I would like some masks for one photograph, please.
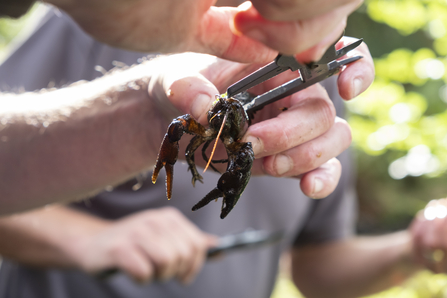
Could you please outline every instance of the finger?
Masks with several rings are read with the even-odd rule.
[[[298,53],[295,57],[298,61],[305,63],[313,62],[315,61],[319,61],[322,57],[329,47],[333,45],[335,41],[337,41],[343,33],[346,26],[347,19],[341,19],[340,23],[336,24],[331,32],[314,45],[309,48],[308,49]]]
[[[439,239],[439,228],[442,220],[437,219],[428,221],[424,221],[422,226],[424,235],[421,239],[421,251],[424,263],[427,268],[436,273],[440,273],[441,268],[440,267],[439,260],[435,259],[434,252],[441,247]]]
[[[333,126],[335,118],[335,109],[324,88],[319,85],[315,85],[293,95],[290,100],[291,106],[288,110],[281,113],[276,117],[251,125],[248,129],[243,141],[251,142],[256,158],[272,155],[288,150],[318,137],[326,132]],[[269,109],[265,108],[260,115],[271,112],[276,107],[271,105]]]
[[[207,244],[204,234],[195,226],[190,222],[182,217],[173,219],[177,232],[177,240],[182,243],[177,246],[177,247],[180,258],[180,265],[177,274],[177,278],[183,283],[188,283],[193,280],[196,275],[199,271],[203,264],[206,256]]]
[[[168,84],[167,93],[167,97],[172,104],[184,114],[189,114],[202,124],[207,125],[207,112],[211,107],[212,103],[215,99],[216,94],[218,94],[218,90],[206,78],[201,75],[197,74],[198,75],[186,77]]]
[[[173,250],[171,258],[173,266],[173,271],[169,273],[169,277],[176,277],[182,282],[186,283],[194,278],[204,261],[208,247],[208,243],[204,233],[198,229],[195,225],[185,218],[183,214],[176,209],[172,208],[167,208],[164,213],[164,219],[166,231],[163,232],[170,242],[169,244]]]
[[[273,176],[296,176],[318,168],[332,158],[338,155],[348,148],[351,142],[351,131],[349,126],[345,120],[337,117],[333,126],[324,134],[312,140],[298,146],[275,155],[264,158],[264,168],[266,173]]]
[[[195,258],[195,261],[193,262],[189,272],[186,273],[183,283],[187,284],[191,283],[195,278],[202,268],[207,258],[207,251],[211,248],[217,246],[218,242],[218,237],[214,235],[207,234],[203,234],[204,243],[201,243],[204,245],[200,251],[200,255],[204,257]]]
[[[118,267],[139,282],[149,282],[153,278],[155,270],[153,266],[146,256],[145,253],[135,246],[126,246],[121,246],[114,250],[112,257],[115,261]]]
[[[230,28],[229,23],[232,22],[234,15],[239,12],[237,8],[223,7],[211,7],[204,15],[194,39],[185,48],[191,51],[211,54],[229,60],[241,62],[247,62],[266,63],[271,61],[277,56],[278,52],[267,45],[243,35],[237,34]]]
[[[423,229],[424,223],[423,225],[424,220],[423,220],[416,218],[412,223],[410,231],[412,236],[413,252],[414,257],[417,263],[425,266],[425,261],[423,255],[423,249],[422,245],[423,241]]]
[[[324,0],[302,1],[296,1],[272,0],[268,1],[262,0],[252,0],[252,2],[261,15],[270,20],[283,21],[291,21],[299,19],[303,20],[315,17],[329,12],[350,2],[358,2],[357,5],[362,1],[344,0]]]
[[[342,169],[341,164],[336,158],[332,158],[321,166],[314,170],[304,174],[301,178],[300,183],[300,187],[304,194],[309,197],[317,199],[321,198],[325,198],[333,192],[337,186],[340,178]]]
[[[373,60],[366,44],[362,43],[359,47],[349,53],[350,56],[362,56],[363,58],[347,65],[347,66],[340,74],[338,78],[338,84],[340,96],[345,99],[351,99],[357,96],[368,88],[373,82],[375,73]],[[347,45],[353,42],[353,39],[344,37],[341,44],[337,44],[337,46],[342,45],[342,46]]]
[[[238,34],[247,36],[264,44],[284,54],[293,55],[307,50],[325,40],[325,44],[320,46],[320,52],[318,56],[322,55],[327,47],[339,38],[345,25],[347,16],[356,9],[359,3],[355,1],[339,7],[331,11],[313,18],[302,20],[280,21],[273,21],[265,19],[252,5],[245,4],[239,7],[240,11],[235,16],[232,25],[234,31]],[[327,40],[324,39],[329,36]]]
[[[145,254],[147,259],[151,261],[154,266],[154,274],[155,278],[164,281],[173,278],[176,274],[179,264],[178,248],[177,243],[174,239],[175,233],[171,227],[170,223],[167,219],[172,208],[165,208],[150,213],[153,213],[151,220],[146,223],[147,226],[142,226],[138,233],[135,233],[136,237],[135,241],[140,248]]]

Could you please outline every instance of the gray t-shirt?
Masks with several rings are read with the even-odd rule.
[[[252,177],[246,189],[232,212],[223,221],[219,218],[221,202],[211,204],[193,213],[190,208],[215,186],[220,175],[209,171],[204,174],[204,184],[198,183],[194,189],[191,184],[191,177],[186,165],[178,162],[175,167],[173,197],[169,202],[166,198],[162,175],[156,184],[145,182],[139,190],[131,191],[132,181],[110,191],[105,191],[94,198],[71,205],[75,208],[104,218],[115,219],[149,208],[156,208],[169,205],[177,208],[202,230],[219,236],[243,231],[247,229],[260,229],[270,231],[284,230],[287,236],[278,244],[232,253],[219,260],[207,262],[193,284],[185,286],[175,281],[138,285],[122,273],[104,281],[99,281],[77,270],[39,269],[18,264],[11,260],[4,260],[0,270],[0,298],[78,298],[93,297],[97,298],[114,297],[133,298],[146,297],[189,297],[193,298],[208,297],[218,298],[239,297],[269,297],[275,281],[279,258],[282,252],[292,246],[340,239],[352,235],[355,218],[355,195],[349,153],[344,153],[339,158],[343,165],[343,172],[339,185],[333,194],[322,200],[312,200],[303,195],[299,187],[299,180],[268,177]],[[57,12],[50,9],[39,25],[34,31],[8,58],[0,67],[0,88],[4,91],[24,89],[33,90],[46,87],[50,83],[57,86],[83,79],[90,80],[102,75],[93,68],[98,65],[110,70],[114,60],[134,65],[143,54],[115,49],[95,41],[81,31],[73,21]],[[324,83],[340,111],[342,103],[336,92],[335,79]]]

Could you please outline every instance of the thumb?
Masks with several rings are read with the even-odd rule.
[[[216,97],[219,93],[215,86],[212,84],[200,74],[195,74],[197,75],[182,78],[173,82],[168,88],[166,92],[169,101],[178,109],[182,112],[190,115],[202,124],[207,124],[207,112],[210,108]]]

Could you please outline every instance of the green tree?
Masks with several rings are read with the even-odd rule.
[[[349,18],[346,34],[364,38],[373,56],[376,69],[376,78],[372,86],[362,95],[346,104],[350,113],[348,119],[353,131],[353,140],[358,163],[358,188],[361,212],[359,227],[360,232],[388,231],[405,228],[419,209],[423,208],[429,200],[447,196],[446,172],[447,168],[447,71],[447,5],[446,1],[402,0],[367,0],[363,6]]]

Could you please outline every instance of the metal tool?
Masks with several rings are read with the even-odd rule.
[[[208,250],[207,255],[208,259],[232,251],[246,249],[250,249],[262,246],[280,241],[284,237],[284,232],[280,231],[270,232],[262,230],[248,230],[241,233],[235,234],[226,235],[219,238],[217,246]]]
[[[231,234],[223,236],[219,238],[217,246],[212,248],[208,250],[207,255],[208,260],[213,258],[224,254],[228,252],[246,249],[250,249],[274,243],[279,241],[284,237],[284,232],[280,231],[270,232],[262,230],[248,230],[243,232],[235,234]],[[95,277],[100,280],[105,280],[121,272],[116,268],[110,268],[112,269],[107,269],[95,274]]]
[[[329,77],[339,72],[343,66],[358,60],[363,56],[354,56],[341,60],[337,60],[344,56],[350,51],[358,47],[364,40],[358,38],[355,42],[336,51],[335,45],[338,41],[331,45],[319,61],[306,64],[301,64],[292,56],[286,56],[279,54],[274,61],[249,75],[241,80],[230,86],[224,96],[237,98],[242,102],[247,113],[251,116],[255,112],[261,109],[266,105],[271,103],[304,89]],[[247,90],[287,70],[298,71],[300,76],[259,96],[253,96],[248,94]]]

